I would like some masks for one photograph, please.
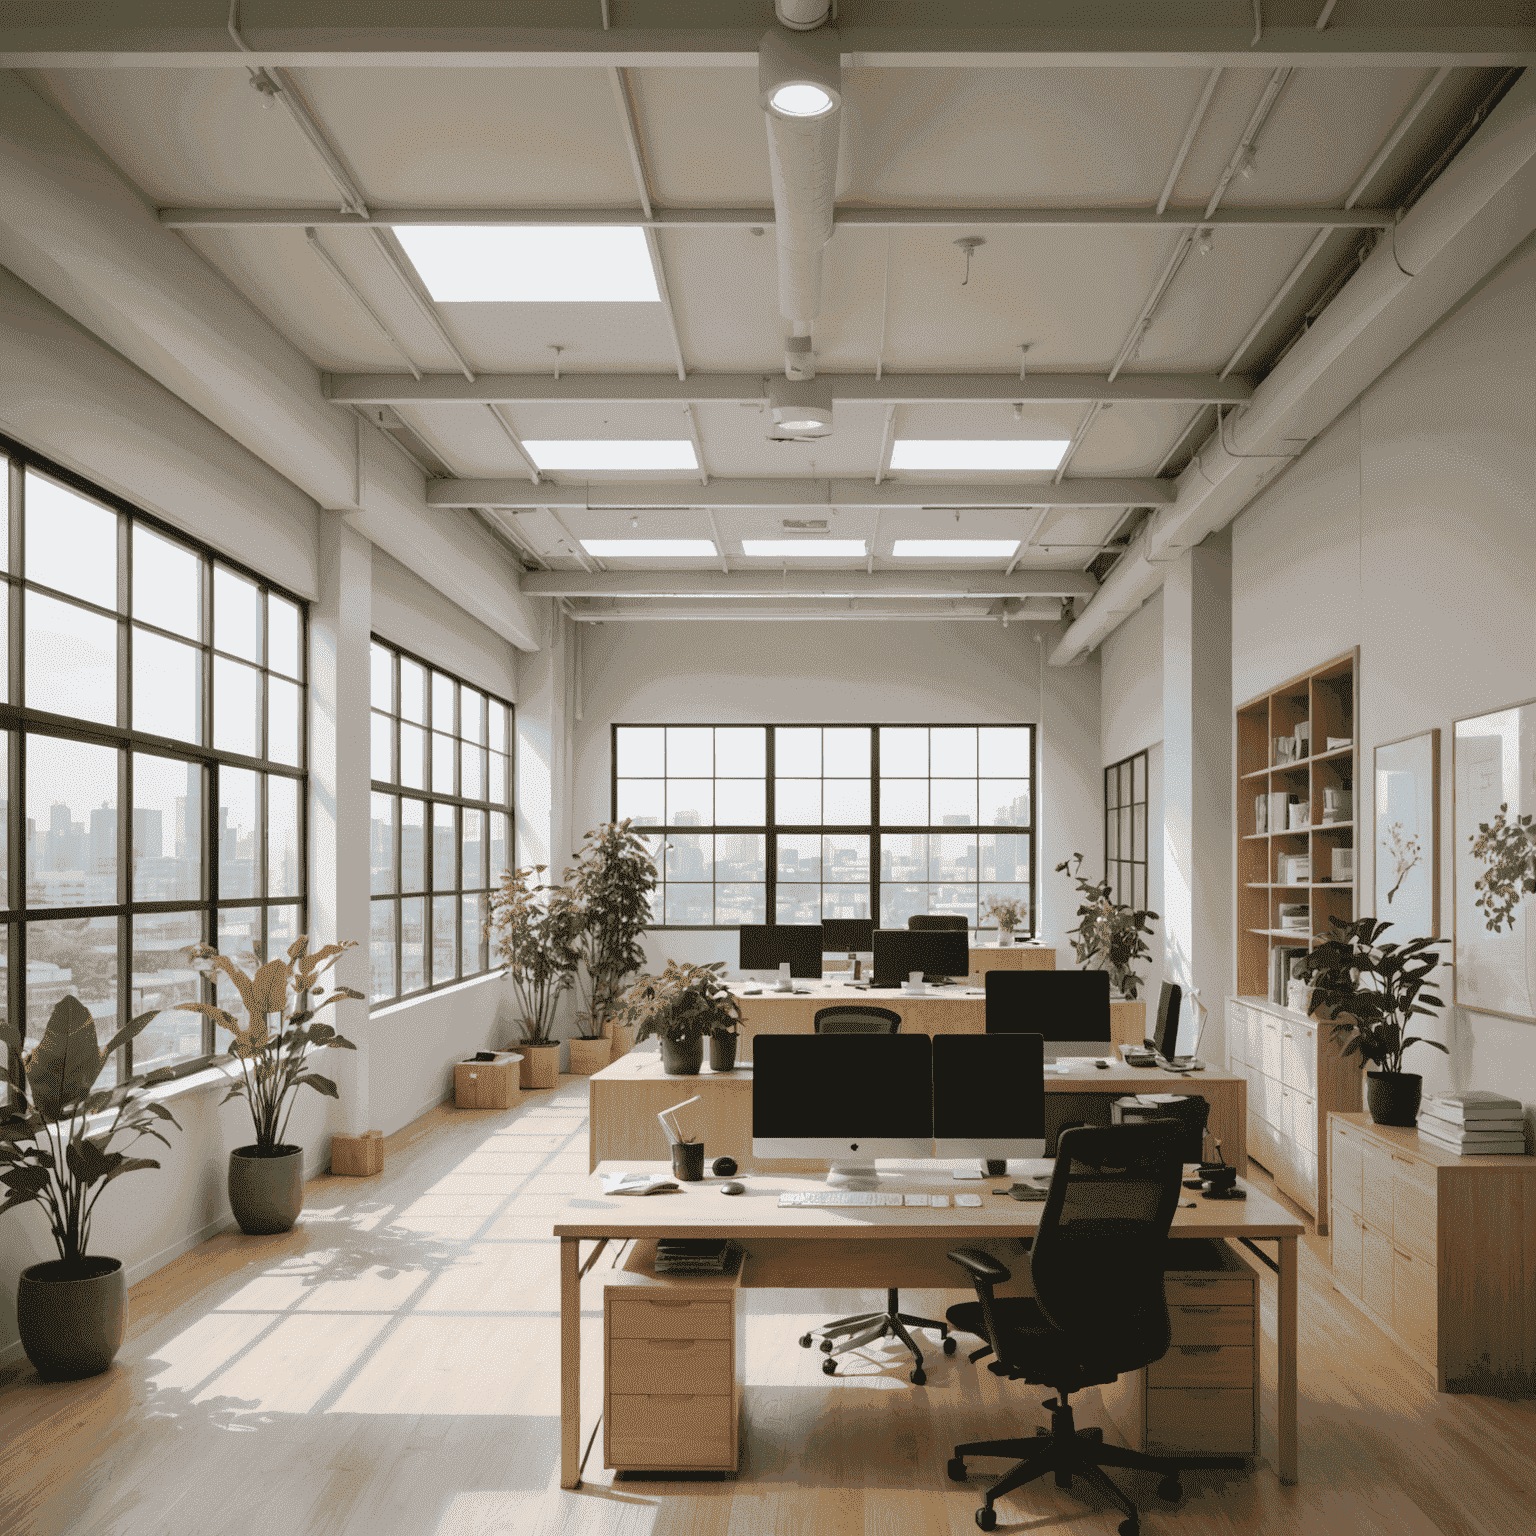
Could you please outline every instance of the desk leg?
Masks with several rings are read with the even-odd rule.
[[[1292,1235],[1278,1238],[1279,1256],[1277,1331],[1278,1369],[1277,1432],[1279,1452],[1279,1478],[1282,1484],[1295,1484],[1298,1480],[1297,1422],[1298,1416],[1297,1359],[1298,1301],[1298,1239]]]
[[[560,1257],[561,1375],[561,1487],[570,1489],[580,1486],[581,1395],[580,1380],[581,1309],[579,1258],[579,1239],[562,1236]]]

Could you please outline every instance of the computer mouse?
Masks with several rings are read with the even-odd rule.
[[[1104,1070],[1108,1069],[1110,1065],[1108,1061],[1101,1059],[1097,1059],[1094,1064],[1096,1068]]]
[[[720,1192],[725,1195],[739,1195],[746,1192],[744,1184],[734,1180],[729,1180],[720,1185]]]

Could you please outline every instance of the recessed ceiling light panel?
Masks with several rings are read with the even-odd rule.
[[[840,108],[842,85],[840,58],[829,45],[803,37],[771,33],[764,36],[759,48],[759,97],[764,110],[782,118],[803,121],[827,118]]]
[[[893,445],[891,464],[892,470],[1052,470],[1058,466],[1069,444],[1068,440],[963,440],[897,439]]]
[[[783,559],[803,559],[864,558],[866,554],[865,540],[859,539],[843,539],[754,540],[742,539],[742,549],[744,556]]]
[[[619,471],[698,470],[697,460],[691,440],[525,440],[523,445],[541,471],[615,470]]]
[[[643,229],[636,227],[582,226],[557,227],[397,226],[393,230],[434,300],[444,302],[563,303],[660,303],[660,296]]]
[[[581,544],[586,553],[601,558],[659,558],[716,557],[718,553],[714,543],[707,539],[582,539]]]
[[[1019,546],[1018,539],[899,539],[894,542],[892,552],[896,558],[961,558],[979,560],[1012,558]]]

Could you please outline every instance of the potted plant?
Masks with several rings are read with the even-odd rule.
[[[999,947],[1008,947],[1013,943],[1013,930],[1027,922],[1026,905],[1023,901],[1010,898],[994,898],[988,902],[987,913],[997,925]]]
[[[574,867],[564,874],[582,918],[575,944],[581,961],[577,972],[579,1040],[570,1041],[572,1072],[597,1070],[609,1060],[623,1054],[633,1045],[633,1026],[615,1023],[615,1014],[626,980],[643,966],[645,956],[639,941],[650,921],[658,871],[644,838],[632,831],[629,818],[588,832]],[[577,1065],[589,1051],[595,1066]]]
[[[494,936],[494,953],[512,982],[520,1017],[521,1088],[528,1089],[554,1088],[558,1083],[559,1041],[552,1035],[559,996],[573,984],[578,958],[575,944],[582,920],[570,888],[536,883],[547,867],[542,865],[503,873],[500,889],[492,896],[488,922]]]
[[[639,1041],[655,1034],[659,1039],[664,1071],[670,1075],[694,1075],[701,1069],[705,1037],[712,1041],[712,1068],[727,1071],[734,1063],[735,1042],[742,1018],[740,1006],[721,978],[726,962],[696,965],[669,960],[661,977],[642,974],[621,1001],[620,1020],[635,1025]],[[731,1043],[716,1053],[713,1045],[715,1036],[725,1037]]]
[[[77,997],[65,996],[54,1006],[37,1046],[28,1054],[15,1026],[0,1021],[0,1038],[7,1050],[12,1102],[0,1124],[0,1212],[31,1203],[44,1208],[59,1258],[30,1266],[21,1273],[16,1299],[18,1332],[28,1358],[45,1380],[72,1380],[99,1374],[109,1367],[123,1339],[128,1313],[122,1260],[89,1253],[93,1214],[105,1187],[128,1172],[160,1167],[155,1159],[131,1156],[111,1144],[121,1134],[127,1148],[147,1136],[170,1146],[156,1122],[181,1128],[168,1108],[127,1085],[94,1092],[98,1078],[119,1047],[139,1034],[157,1013],[137,1016],[99,1049],[94,1019]],[[143,1079],[146,1087],[167,1080],[172,1073],[162,1070]],[[112,1112],[110,1120],[88,1135],[92,1119]]]
[[[1311,981],[1313,1014],[1329,1023],[1344,1056],[1357,1055],[1374,1070],[1367,1071],[1367,1107],[1375,1124],[1414,1126],[1422,1090],[1422,1076],[1401,1071],[1406,1048],[1421,1042],[1447,1053],[1447,1047],[1438,1041],[1405,1034],[1414,1015],[1431,1016],[1430,1007],[1444,1007],[1442,999],[1423,991],[1440,958],[1431,948],[1438,940],[1420,937],[1401,945],[1380,940],[1390,924],[1367,916],[1351,922],[1330,918],[1331,936],[1313,947],[1299,963],[1303,978]]]
[[[1082,854],[1074,853],[1069,860],[1056,866],[1056,872],[1066,872],[1075,883],[1080,900],[1077,911],[1079,925],[1069,932],[1079,964],[1108,970],[1113,990],[1124,999],[1137,1000],[1142,979],[1132,967],[1152,957],[1143,936],[1150,932],[1151,921],[1160,920],[1156,911],[1134,909],[1113,899],[1108,881],[1093,882],[1081,874]]]
[[[338,984],[327,990],[317,982],[356,941],[333,942],[310,954],[306,935],[291,943],[284,958],[261,962],[251,975],[204,943],[188,949],[193,967],[205,973],[222,972],[236,986],[247,1016],[243,1026],[226,1008],[201,1002],[181,1004],[179,1010],[201,1013],[232,1034],[231,1052],[240,1070],[221,1103],[244,1097],[252,1116],[255,1142],[230,1151],[227,1194],[240,1230],[252,1236],[286,1232],[294,1226],[303,1205],[303,1148],[284,1139],[299,1087],[307,1086],[331,1098],[340,1097],[334,1081],[309,1070],[309,1052],[330,1047],[353,1050],[355,1046],[315,1016],[321,1008],[345,999],[366,1000],[362,992]],[[261,961],[260,944],[252,943],[252,958]]]

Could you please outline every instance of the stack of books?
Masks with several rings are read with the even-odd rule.
[[[1436,1094],[1424,1101],[1418,1119],[1419,1134],[1435,1145],[1462,1155],[1486,1154],[1521,1155],[1526,1151],[1523,1129],[1523,1107],[1520,1101],[1486,1090],[1472,1090],[1467,1092]]]
[[[1283,902],[1278,905],[1278,926],[1282,929],[1307,933],[1310,928],[1310,909],[1308,903],[1293,903]]]
[[[731,1245],[728,1240],[690,1239],[664,1239],[657,1241],[656,1273],[679,1273],[722,1274],[729,1268]]]
[[[1294,963],[1308,953],[1307,948],[1282,945],[1277,945],[1270,950],[1270,1001],[1280,1006],[1289,1006],[1289,986],[1292,979]]]
[[[1324,803],[1322,821],[1328,823],[1347,821],[1352,818],[1352,791],[1347,780],[1343,787],[1324,787]]]

